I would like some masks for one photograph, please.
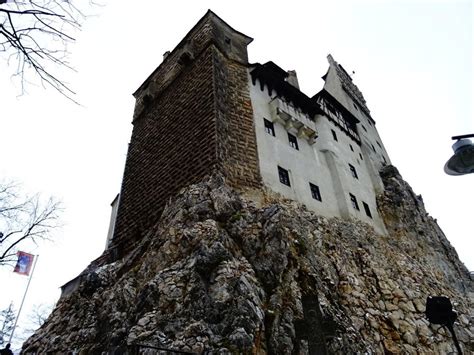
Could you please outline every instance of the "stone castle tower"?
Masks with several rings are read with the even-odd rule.
[[[167,55],[162,63],[135,92],[136,103],[133,121],[134,126],[126,163],[112,243],[112,247],[133,236],[139,238],[156,220],[169,198],[175,195],[181,188],[197,181],[214,171],[222,172],[231,186],[258,187],[261,183],[258,166],[257,147],[253,123],[253,114],[248,85],[248,67],[247,46],[253,39],[233,29],[213,13],[209,11],[191,30],[172,52]]]
[[[464,352],[474,351],[473,333],[474,288],[468,272],[434,219],[427,214],[421,197],[416,195],[391,163],[364,98],[346,70],[329,55],[323,90],[310,97],[299,90],[296,72],[284,70],[274,63],[248,63],[247,48],[252,39],[232,28],[209,10],[134,94],[136,99],[132,133],[120,195],[115,199],[106,250],[77,277],[63,286],[61,298],[45,324],[23,344],[23,353],[140,354],[186,353],[191,354],[447,354],[456,351],[449,333],[429,323],[424,314],[427,296],[445,295],[455,303],[459,316],[455,328]]]

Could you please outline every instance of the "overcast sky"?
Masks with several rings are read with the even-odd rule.
[[[329,52],[349,72],[356,71],[353,80],[363,93],[391,160],[418,195],[422,194],[427,210],[438,222],[468,268],[474,270],[474,230],[472,226],[474,193],[474,175],[451,177],[443,173],[443,166],[452,153],[450,136],[474,132],[472,97],[473,67],[473,10],[471,1],[332,1],[328,3],[304,1],[184,1],[164,2],[137,0],[132,3],[120,1],[103,2],[105,6],[92,8],[88,12],[98,14],[88,18],[71,49],[71,62],[78,72],[65,74],[82,106],[75,105],[48,89],[29,86],[27,95],[19,96],[20,88],[11,78],[13,68],[0,59],[0,176],[21,181],[28,192],[40,192],[45,196],[53,195],[62,200],[65,208],[63,228],[55,233],[55,243],[25,246],[25,251],[40,255],[26,304],[25,316],[32,304],[55,302],[60,294],[59,287],[77,275],[103,251],[109,222],[110,203],[119,191],[130,134],[134,100],[132,94],[162,60],[164,51],[172,50],[209,8],[234,28],[255,39],[248,47],[250,62],[264,62],[271,60],[286,70],[296,69],[302,91],[311,96],[322,88],[322,77],[328,68],[326,57]],[[0,309],[6,308],[11,300],[18,308],[27,279],[4,267],[0,272]]]

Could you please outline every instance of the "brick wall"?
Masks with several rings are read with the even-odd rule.
[[[220,170],[224,172],[228,183],[235,187],[259,187],[261,180],[258,165],[258,158],[256,140],[253,119],[253,114],[248,86],[248,71],[246,66],[225,57],[221,52],[217,51],[214,58],[216,95],[216,108],[218,139],[218,155]]]
[[[252,109],[249,97],[246,48],[249,38],[235,31],[213,14],[208,12],[169,56],[145,82],[136,93],[137,98],[132,136],[127,157],[112,247],[118,250],[115,257],[120,257],[126,245],[131,244],[143,235],[158,219],[167,201],[183,187],[198,181],[215,170],[221,171],[233,187],[254,187],[260,184]],[[183,53],[190,53],[185,58],[183,62]]]
[[[139,120],[135,122],[126,162],[116,228],[115,238],[125,235],[127,239],[137,237],[149,227],[159,216],[167,200],[185,185],[195,182],[207,174],[216,163],[216,132],[214,115],[213,70],[212,60],[213,52],[211,47],[184,71],[163,94],[152,102]]]

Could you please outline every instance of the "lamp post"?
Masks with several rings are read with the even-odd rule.
[[[444,170],[448,175],[462,175],[472,173],[474,173],[474,145],[469,138],[473,138],[474,134],[466,134],[468,135],[453,136],[452,139],[457,141],[452,146],[455,154],[445,163]]]

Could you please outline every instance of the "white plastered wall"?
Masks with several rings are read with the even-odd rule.
[[[377,212],[375,198],[375,192],[374,179],[368,166],[370,155],[363,152],[358,144],[323,115],[318,115],[314,117],[318,134],[316,141],[312,145],[306,138],[298,138],[299,150],[292,148],[288,140],[288,132],[297,136],[297,131],[293,128],[288,131],[280,122],[274,122],[275,137],[265,132],[264,118],[271,121],[274,114],[269,103],[277,95],[274,91],[269,95],[267,86],[262,92],[258,79],[254,86],[249,76],[249,83],[250,95],[253,109],[260,169],[263,182],[266,186],[288,198],[296,200],[304,204],[310,209],[323,216],[354,217],[370,224],[380,233],[385,234],[385,227]],[[289,187],[280,182],[278,172],[278,166],[289,171],[291,186]],[[319,187],[322,201],[313,200],[309,186],[310,182]],[[355,210],[351,204],[349,192],[356,196],[360,210]],[[372,219],[366,215],[362,202],[368,203],[372,215]],[[358,179],[353,178],[349,168],[349,164],[353,165],[357,171]],[[334,141],[331,129],[337,133],[338,141]],[[361,160],[359,153],[363,156]],[[354,150],[350,149],[351,144]]]

